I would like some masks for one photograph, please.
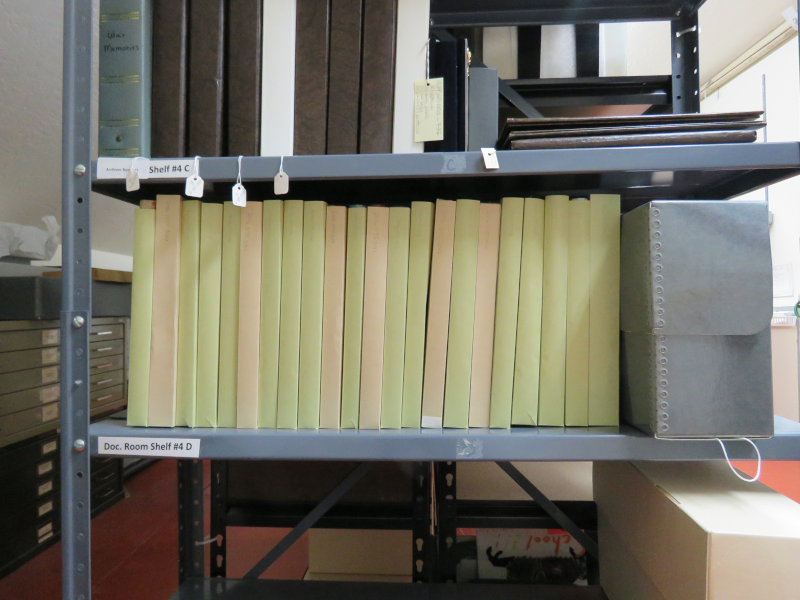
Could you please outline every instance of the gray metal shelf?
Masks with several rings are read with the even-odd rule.
[[[372,600],[379,598],[386,600],[488,600],[496,598],[504,600],[607,600],[600,586],[519,585],[509,584],[502,585],[488,584],[418,584],[315,581],[297,581],[213,579],[187,579],[172,596],[170,600],[254,600],[264,598],[272,600],[299,600],[324,598],[328,600]]]
[[[625,425],[616,427],[568,428],[541,427],[537,428],[487,429],[313,430],[198,428],[151,428],[127,427],[124,421],[111,419],[90,425],[90,448],[92,455],[98,454],[98,437],[114,437],[199,439],[201,459],[361,460],[446,461],[478,460],[487,461],[580,461],[603,460],[719,460],[724,458],[716,440],[689,440],[673,441],[657,440]],[[755,441],[765,460],[796,460],[800,455],[800,424],[776,417],[774,438]],[[755,455],[748,443],[732,441],[727,443],[732,460],[755,460]]]
[[[411,199],[426,199],[467,197],[494,201],[504,196],[537,196],[551,192],[579,196],[597,192],[622,194],[624,211],[653,199],[727,199],[800,174],[800,142],[769,143],[644,147],[498,151],[499,170],[486,171],[480,152],[406,154],[300,156],[284,157],[284,170],[290,177],[290,198],[323,199],[333,203],[406,203]],[[155,198],[154,194],[181,194],[185,185],[185,179],[144,179],[138,192],[126,193],[124,179],[97,179],[95,162],[93,190],[129,202]],[[208,201],[229,200],[238,171],[238,158],[200,158],[199,174],[212,187],[203,197]],[[273,179],[279,169],[280,157],[245,157],[242,161],[243,182],[251,199],[273,198]]]

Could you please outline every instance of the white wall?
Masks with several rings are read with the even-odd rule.
[[[0,221],[41,226],[41,216],[54,215],[61,223],[61,112],[63,3],[43,0],[0,0]],[[97,250],[128,256],[132,255],[134,206],[93,193],[91,199],[92,233],[92,247]],[[95,93],[94,118],[96,131],[96,97]]]

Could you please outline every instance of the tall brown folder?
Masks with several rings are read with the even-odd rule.
[[[227,76],[226,80],[227,152],[228,156],[260,156],[260,148],[262,28],[262,12],[263,0],[232,0],[228,4],[227,39]]]
[[[189,11],[188,0],[161,0],[153,4],[152,45],[152,82],[151,157],[182,157],[186,155],[187,98],[188,24]]]
[[[362,0],[331,0],[330,62],[329,71],[327,154],[355,154],[358,150],[358,127],[360,88],[361,56]]]
[[[191,4],[190,19],[188,150],[188,155],[211,156],[221,156],[223,151],[223,87],[225,34],[225,0],[193,0]]]
[[[361,111],[359,129],[360,142],[359,153],[392,153],[392,141],[394,92],[394,72],[396,36],[397,0],[364,0],[364,26],[361,86]]]
[[[326,153],[328,105],[328,73],[329,51],[330,0],[297,0],[296,13],[295,72],[294,155],[320,155]]]

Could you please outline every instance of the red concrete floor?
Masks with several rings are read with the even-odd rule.
[[[177,466],[175,460],[162,460],[126,482],[126,498],[92,521],[92,575],[94,600],[168,600],[177,587]],[[61,546],[59,542],[0,581],[0,600],[61,600]],[[241,577],[284,536],[288,529],[228,528],[228,577]],[[762,471],[762,482],[800,503],[800,462],[765,462]],[[301,579],[308,568],[308,541],[304,535],[261,577],[280,579]],[[735,467],[752,476],[757,468],[754,462],[736,462]],[[205,488],[206,535],[208,535],[208,509],[210,490]],[[205,482],[210,482],[207,461]]]
[[[177,493],[177,463],[173,460],[162,460],[125,482],[126,498],[92,520],[92,600],[168,600],[178,586]],[[0,581],[0,600],[61,600],[61,545],[60,541]],[[287,533],[289,529],[228,528],[228,577],[241,577]],[[304,535],[261,577],[280,579],[301,579],[308,567],[308,541]],[[210,466],[206,461],[205,492],[206,537],[209,530]]]

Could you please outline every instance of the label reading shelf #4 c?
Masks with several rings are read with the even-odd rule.
[[[192,173],[194,159],[138,159],[134,167],[139,174],[139,180],[152,179],[184,179]],[[124,180],[132,164],[132,158],[119,158],[99,157],[97,161],[97,179],[117,179]]]
[[[200,448],[200,439],[172,438],[117,437],[98,437],[98,454],[103,455],[155,456],[160,457],[193,458],[199,458]]]

